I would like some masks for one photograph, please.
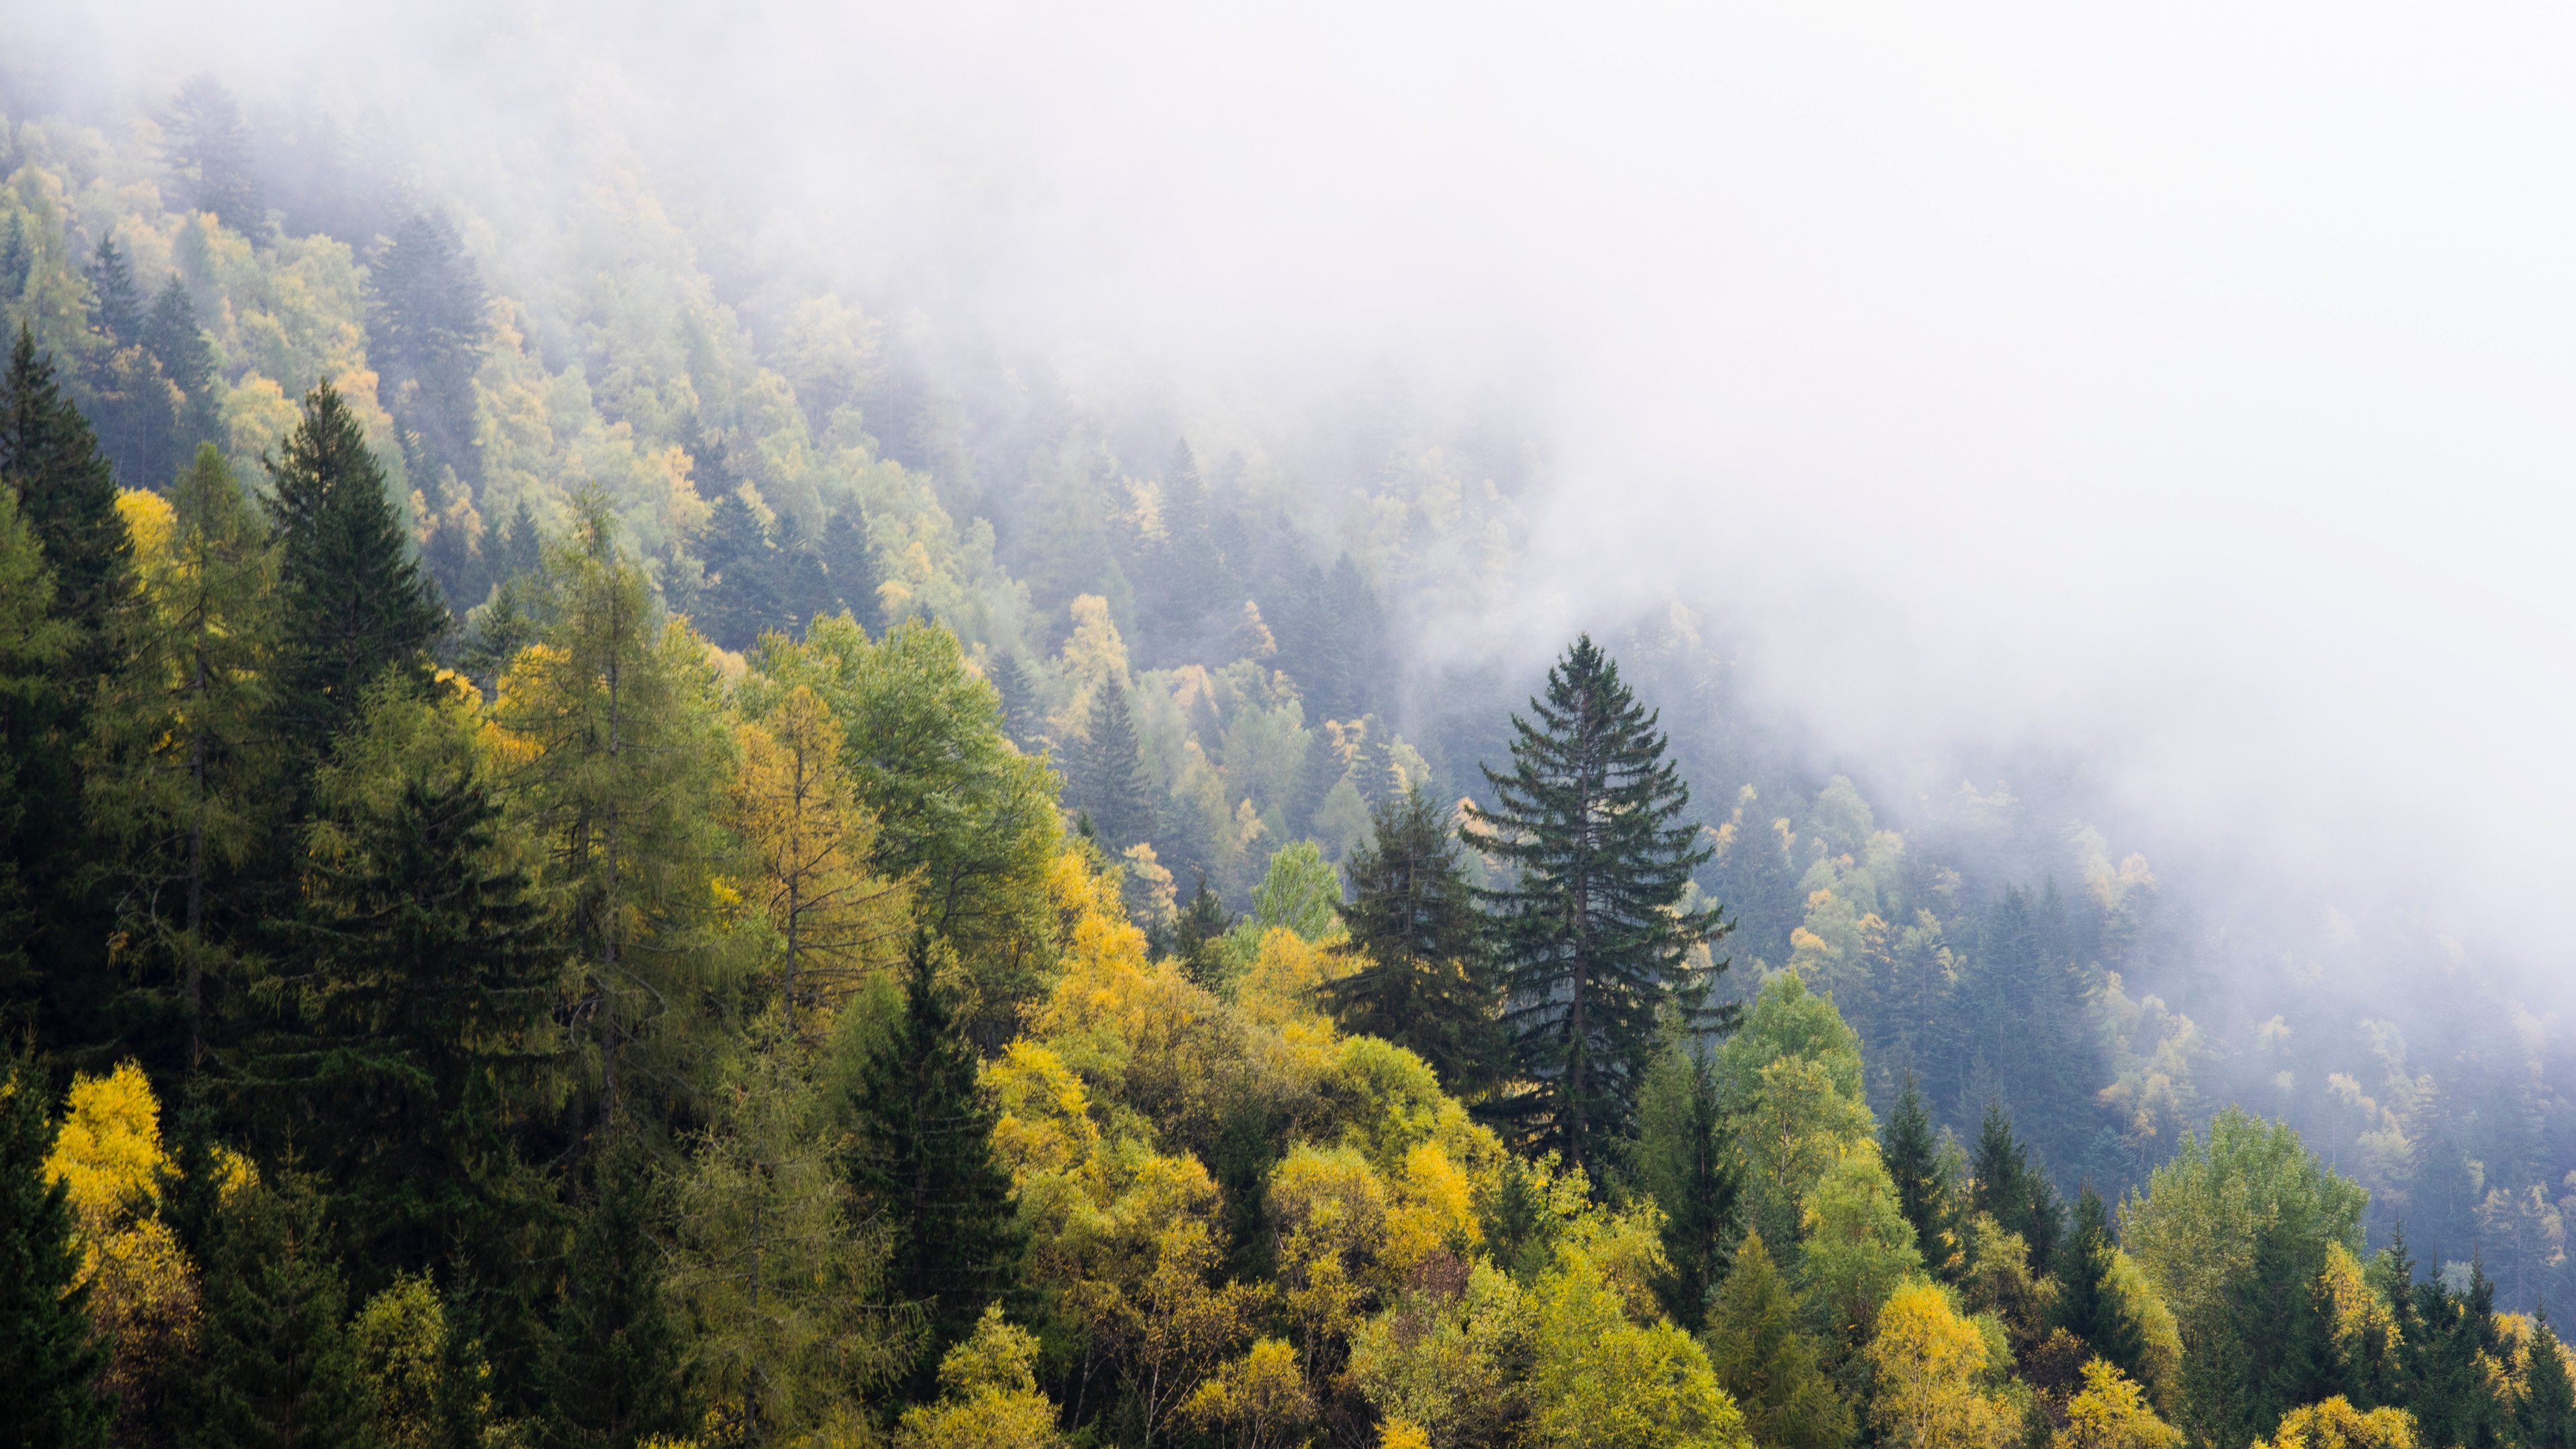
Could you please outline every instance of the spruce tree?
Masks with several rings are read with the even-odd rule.
[[[1501,1064],[1497,1004],[1481,917],[1453,835],[1440,811],[1417,790],[1376,808],[1372,841],[1353,849],[1345,869],[1352,899],[1337,908],[1350,934],[1331,949],[1357,968],[1319,987],[1319,996],[1345,1032],[1377,1036],[1413,1051],[1433,1067],[1446,1091],[1472,1100],[1494,1086]]]
[[[1740,1187],[1721,1099],[1713,1052],[1681,1049],[1678,1044],[1656,1063],[1640,1103],[1641,1130],[1636,1155],[1636,1181],[1665,1213],[1662,1238],[1670,1268],[1654,1284],[1667,1313],[1686,1330],[1696,1333],[1706,1326],[1710,1298],[1727,1271],[1736,1235]]]
[[[183,400],[168,471],[174,473],[200,444],[221,441],[222,431],[214,389],[218,377],[211,341],[199,326],[194,301],[182,279],[174,272],[157,295],[142,327],[142,342],[169,384],[178,390]],[[161,478],[150,480],[159,487]]]
[[[1932,1131],[1929,1115],[1911,1072],[1907,1073],[1899,1100],[1882,1130],[1881,1158],[1895,1187],[1900,1210],[1914,1230],[1924,1262],[1946,1277],[1953,1250],[1950,1245],[1953,1188]]]
[[[785,620],[776,553],[766,529],[738,489],[719,496],[712,509],[701,549],[706,576],[696,621],[712,642],[736,652],[750,649],[764,632],[783,628]]]
[[[831,598],[830,612],[849,612],[855,621],[872,633],[878,631],[880,581],[868,538],[865,517],[855,506],[834,512],[825,526],[819,552],[827,574]]]
[[[385,673],[424,674],[429,650],[450,624],[435,584],[420,567],[355,415],[327,380],[305,395],[300,423],[286,438],[282,456],[268,463],[274,490],[269,509],[280,544],[287,645],[279,680],[280,726],[311,753],[355,720],[366,689]]]
[[[560,1053],[553,1024],[562,955],[524,861],[532,854],[504,829],[494,770],[476,713],[462,704],[426,702],[399,688],[379,687],[319,782],[320,819],[307,837],[301,910],[278,931],[285,961],[268,984],[293,1009],[291,1025],[265,1043],[255,1069],[279,1135],[305,1145],[338,1193],[349,1262],[360,1266],[362,1294],[384,1287],[394,1272],[460,1273],[507,1292],[515,1238],[532,1211],[512,1128],[543,1117]]]
[[[984,1308],[1016,1287],[1021,1238],[1012,1206],[1012,1183],[991,1146],[996,1114],[978,1088],[979,1059],[957,1030],[936,983],[929,933],[918,932],[907,963],[903,1013],[863,1065],[853,1096],[857,1125],[849,1169],[853,1185],[882,1214],[893,1235],[888,1278],[893,1292],[923,1308],[931,1338],[917,1361],[916,1388],[926,1391],[942,1354],[971,1333]]]
[[[1079,776],[1086,808],[1104,847],[1113,855],[1146,838],[1155,819],[1151,789],[1123,683],[1114,678],[1103,680],[1095,690],[1088,731],[1082,745]]]
[[[260,852],[276,822],[277,754],[268,726],[272,675],[280,642],[276,602],[277,555],[251,503],[212,445],[200,445],[194,465],[173,487],[169,544],[143,567],[142,585],[118,620],[121,665],[102,689],[94,733],[97,755],[87,791],[92,816],[115,846],[114,874],[123,889],[125,928],[136,948],[164,955],[176,966],[191,1065],[202,1060],[207,969],[223,970],[258,904],[236,874]]]
[[[1170,931],[1171,954],[1179,960],[1185,976],[1212,991],[1221,987],[1226,971],[1224,940],[1235,924],[1235,917],[1226,911],[1202,873],[1192,894],[1177,912]]]
[[[680,1369],[682,1345],[666,1304],[661,1243],[670,1213],[666,1185],[633,1128],[613,1127],[610,1145],[591,1160],[592,1201],[578,1219],[536,1377],[549,1441],[586,1449],[625,1449],[656,1436],[676,1435],[687,1428]]]
[[[39,543],[20,512],[15,488],[0,482],[0,739],[12,747],[0,752],[0,843],[9,847],[0,853],[0,999],[27,1000],[36,996],[35,964],[28,951],[36,927],[21,877],[21,828],[28,812],[22,761],[16,747],[30,710],[42,708],[53,687],[52,679],[76,633],[68,621],[54,617],[54,587]]]
[[[311,1175],[286,1169],[236,1190],[222,1209],[202,1268],[199,1397],[185,1449],[317,1449],[346,1442],[353,1428],[354,1391],[343,1339],[346,1292],[338,1265],[330,1255],[322,1187]]]
[[[1481,893],[1494,909],[1497,952],[1507,971],[1506,1021],[1519,1071],[1532,1087],[1512,1104],[1523,1136],[1533,1146],[1561,1151],[1569,1165],[1583,1166],[1632,1132],[1637,1089],[1665,1013],[1688,1010],[1714,1029],[1732,1027],[1732,1010],[1692,1011],[1716,970],[1692,968],[1690,952],[1724,932],[1721,909],[1680,910],[1693,871],[1712,857],[1685,814],[1690,796],[1652,715],[1638,704],[1608,657],[1584,635],[1549,672],[1547,698],[1530,701],[1536,722],[1513,715],[1512,773],[1484,769],[1495,807],[1471,806],[1466,842],[1510,868],[1515,878],[1503,889]]]
[[[2106,1206],[2100,1194],[2087,1182],[2080,1189],[2073,1230],[2063,1245],[2056,1271],[2060,1291],[2055,1313],[2056,1324],[2084,1341],[2093,1355],[2106,1359],[2133,1379],[2143,1379],[2146,1348],[2145,1332],[2112,1280],[2114,1252]]]
[[[130,265],[110,235],[101,239],[95,250],[90,274],[96,305],[91,322],[113,347],[133,346],[140,342],[143,306]]]
[[[2516,1416],[2521,1449],[2576,1449],[2576,1384],[2572,1384],[2561,1345],[2545,1310],[2539,1314],[2530,1337],[2524,1383],[2525,1393],[2517,1405]]]
[[[106,1445],[115,1403],[96,1389],[109,1360],[108,1345],[92,1336],[89,1300],[65,1182],[49,1180],[44,1165],[55,1135],[46,1107],[50,1094],[41,1069],[27,1055],[11,1055],[0,1083],[0,1444],[85,1449]]]
[[[252,166],[251,139],[237,102],[213,76],[201,73],[184,84],[162,121],[166,156],[175,172],[194,180],[192,203],[196,210],[213,213],[224,226],[257,240],[268,232],[265,198]]]
[[[1316,814],[1329,794],[1348,772],[1349,766],[1329,735],[1319,729],[1309,736],[1288,806],[1288,824],[1293,831],[1312,835]]]
[[[369,355],[381,368],[398,425],[421,436],[432,459],[472,485],[481,479],[475,439],[473,377],[485,339],[485,294],[472,260],[464,256],[454,227],[442,215],[418,211],[401,223],[369,272]]]
[[[1778,1270],[1759,1233],[1752,1232],[1735,1252],[1733,1267],[1710,1306],[1708,1330],[1701,1338],[1718,1380],[1742,1410],[1747,1438],[1767,1449],[1841,1449],[1853,1439],[1854,1417],[1821,1366],[1821,1345],[1806,1333],[1797,1294]]]

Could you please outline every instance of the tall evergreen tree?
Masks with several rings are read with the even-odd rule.
[[[1636,1180],[1666,1214],[1662,1236],[1670,1268],[1654,1284],[1667,1313],[1686,1330],[1696,1333],[1706,1326],[1710,1297],[1725,1276],[1737,1235],[1740,1186],[1727,1131],[1714,1055],[1709,1050],[1684,1050],[1678,1045],[1660,1058],[1648,1079],[1640,1106],[1641,1130],[1636,1155]]]
[[[94,886],[96,846],[83,820],[81,760],[98,685],[117,659],[114,622],[129,593],[132,550],[111,470],[92,433],[23,325],[0,385],[0,485],[14,492],[22,526],[37,545],[52,591],[42,626],[19,647],[49,640],[18,664],[0,704],[0,753],[14,769],[14,824],[0,857],[16,864],[18,912],[0,921],[0,948],[46,970],[39,1005],[39,1035],[52,1046],[103,1040],[111,971],[106,955],[113,917],[105,893]]]
[[[1533,1087],[1514,1104],[1527,1140],[1562,1152],[1570,1165],[1584,1165],[1633,1129],[1636,1093],[1664,1013],[1689,1008],[1722,965],[1694,969],[1689,954],[1725,930],[1721,909],[1680,910],[1693,871],[1711,858],[1696,825],[1682,820],[1690,796],[1652,715],[1637,703],[1608,656],[1584,636],[1549,670],[1547,698],[1530,702],[1536,723],[1514,714],[1513,772],[1483,771],[1497,801],[1493,809],[1471,806],[1466,842],[1513,870],[1512,884],[1483,895],[1495,907],[1498,952],[1508,972],[1505,1016],[1520,1070]],[[1732,1008],[1698,1014],[1714,1029],[1732,1027]]]
[[[1952,1185],[1931,1128],[1930,1117],[1911,1073],[1907,1074],[1899,1100],[1882,1130],[1881,1158],[1895,1187],[1900,1210],[1914,1231],[1924,1262],[1945,1276],[1953,1251],[1948,1241],[1953,1229]]]
[[[430,648],[450,625],[436,586],[411,555],[409,540],[387,492],[385,477],[346,402],[327,380],[305,395],[300,423],[285,439],[283,456],[268,464],[275,492],[269,504],[279,542],[288,647],[278,679],[282,728],[312,751],[355,720],[365,690],[386,672],[423,672]]]
[[[702,547],[706,579],[699,601],[697,622],[712,642],[737,652],[750,649],[764,632],[785,628],[785,608],[781,594],[777,552],[759,518],[738,489],[724,493],[713,504]]]
[[[1837,1393],[1822,1363],[1822,1346],[1806,1332],[1797,1295],[1777,1267],[1759,1233],[1753,1231],[1736,1252],[1733,1267],[1710,1307],[1708,1332],[1702,1338],[1718,1380],[1742,1409],[1748,1438],[1767,1449],[1843,1449],[1853,1438],[1854,1415]]]
[[[148,481],[157,487],[181,466],[200,444],[221,441],[223,436],[214,389],[218,374],[211,342],[198,323],[194,301],[181,278],[174,272],[157,295],[142,325],[142,343],[164,377],[183,399],[169,465]]]
[[[176,964],[191,1065],[203,1058],[207,971],[224,974],[259,903],[232,877],[258,854],[274,823],[278,754],[268,728],[272,674],[280,641],[276,605],[277,551],[231,471],[211,445],[201,445],[193,466],[172,489],[170,539],[141,565],[142,583],[118,622],[121,664],[102,690],[94,735],[99,759],[88,783],[89,809],[115,847],[114,874],[122,893],[125,928],[136,946]]]
[[[879,619],[879,578],[868,537],[865,517],[855,506],[832,513],[824,528],[819,550],[832,596],[827,612],[846,611],[864,628],[876,633]]]
[[[1225,970],[1224,939],[1235,923],[1235,917],[1226,911],[1203,874],[1198,875],[1195,890],[1177,912],[1170,931],[1170,954],[1179,959],[1184,974],[1202,986],[1214,990],[1222,986]]]
[[[523,861],[533,855],[504,828],[490,749],[476,711],[459,701],[430,703],[401,688],[381,685],[319,781],[320,818],[308,836],[302,909],[283,930],[284,968],[263,985],[291,1010],[288,1027],[266,1043],[254,1070],[270,1100],[270,1131],[306,1146],[338,1195],[348,1261],[359,1266],[361,1294],[384,1287],[394,1273],[437,1270],[505,1293],[516,1286],[531,1203],[514,1132],[543,1119],[561,1054],[552,1015],[559,998],[561,956]]]
[[[2143,1381],[2146,1350],[2145,1332],[2112,1279],[2114,1261],[2108,1214],[2103,1198],[2088,1182],[2079,1191],[2074,1226],[2062,1247],[2056,1273],[2060,1291],[2055,1313],[2057,1324],[2084,1341],[2094,1355],[2107,1360],[2133,1379]]]
[[[2576,1383],[2572,1383],[2560,1342],[2545,1311],[2539,1315],[2531,1333],[2524,1382],[2525,1393],[2516,1408],[2516,1423],[2521,1449],[2576,1449]]]
[[[201,74],[185,82],[162,121],[166,157],[175,172],[194,181],[192,203],[196,210],[213,213],[224,226],[257,240],[268,230],[265,196],[253,166],[251,137],[234,97],[210,74]]]
[[[685,1428],[678,1332],[666,1306],[661,1244],[670,1211],[665,1184],[633,1129],[621,1125],[613,1130],[610,1146],[591,1160],[592,1201],[577,1220],[550,1331],[535,1372],[548,1441],[585,1449],[627,1449],[654,1436],[676,1434]]]
[[[457,232],[442,214],[416,211],[399,226],[369,272],[369,355],[383,369],[397,424],[420,437],[431,460],[450,469],[470,485],[480,481],[481,471],[475,440],[473,377],[485,339],[485,293],[473,262],[463,254]]]
[[[11,747],[0,751],[0,842],[9,848],[0,851],[0,1000],[34,1000],[39,980],[29,948],[38,932],[21,874],[28,784],[42,785],[43,777],[22,783],[21,739],[33,737],[29,713],[43,710],[54,687],[53,677],[76,634],[70,622],[54,617],[54,586],[40,544],[21,513],[15,488],[0,481],[0,740]]]
[[[96,1387],[108,1364],[108,1346],[92,1337],[89,1296],[64,1180],[50,1180],[44,1166],[56,1133],[46,1110],[50,1094],[40,1068],[28,1056],[12,1054],[0,1085],[0,1443],[50,1449],[89,1449],[107,1444],[114,1403]]]
[[[906,971],[903,1014],[865,1062],[853,1096],[857,1127],[850,1167],[853,1186],[882,1213],[893,1234],[889,1286],[903,1299],[921,1305],[932,1334],[918,1361],[916,1387],[926,1391],[942,1354],[969,1335],[985,1307],[1017,1286],[1021,1237],[1012,1206],[1012,1185],[991,1144],[996,1115],[978,1087],[979,1058],[955,1028],[936,983],[929,935],[917,933]]]
[[[355,1394],[344,1344],[345,1285],[330,1252],[323,1189],[309,1174],[288,1170],[238,1188],[223,1209],[203,1266],[200,1332],[204,1368],[195,1381],[199,1397],[185,1449],[317,1449],[347,1442],[353,1428]]]
[[[2086,1005],[2087,984],[2074,966],[2054,949],[2062,934],[2062,910],[2054,913],[2045,894],[2035,902],[2019,888],[2009,888],[1987,917],[1977,943],[1975,965],[1960,985],[1971,1024],[1970,1052],[1981,1052],[1996,1074],[1996,1084],[2022,1138],[2035,1145],[2047,1160],[2061,1164],[2077,1160],[2088,1145],[2092,1129],[2091,1099],[2107,1079]]]
[[[133,277],[131,266],[111,236],[102,237],[95,249],[90,277],[96,301],[91,323],[113,347],[133,346],[142,341],[143,304]]]
[[[1086,808],[1104,846],[1114,854],[1146,838],[1154,822],[1153,796],[1123,683],[1115,678],[1103,681],[1095,691],[1087,734],[1082,742],[1079,776]]]
[[[1331,949],[1357,968],[1321,986],[1319,994],[1344,1031],[1380,1037],[1412,1050],[1432,1066],[1447,1091],[1471,1099],[1493,1087],[1501,1067],[1497,999],[1485,946],[1484,926],[1453,835],[1436,807],[1417,790],[1381,803],[1374,813],[1374,838],[1353,850],[1345,868],[1352,899],[1337,908],[1350,934]]]

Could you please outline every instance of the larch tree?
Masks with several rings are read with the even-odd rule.
[[[1484,926],[1454,838],[1437,807],[1417,790],[1377,806],[1372,840],[1352,850],[1346,868],[1352,898],[1338,909],[1350,935],[1332,949],[1357,969],[1322,985],[1318,994],[1344,1031],[1377,1036],[1412,1050],[1432,1066],[1446,1090],[1470,1099],[1494,1087],[1501,1061],[1496,991],[1489,965]]]
[[[278,675],[279,728],[313,757],[356,718],[365,690],[387,671],[425,675],[430,649],[451,623],[435,584],[421,568],[357,418],[335,387],[325,380],[304,397],[300,419],[268,466],[274,491],[268,505],[279,544],[286,648]]]
[[[230,469],[210,444],[200,446],[193,466],[176,481],[162,526],[137,560],[141,584],[117,620],[121,662],[102,687],[94,732],[99,760],[87,784],[91,814],[115,848],[111,866],[123,897],[121,913],[129,937],[176,964],[191,1066],[203,1060],[208,969],[230,977],[258,903],[236,873],[262,849],[275,822],[280,765],[269,712],[280,643],[276,549]]]
[[[1778,1267],[1758,1232],[1750,1232],[1735,1250],[1733,1264],[1707,1306],[1703,1341],[1720,1384],[1734,1397],[1744,1415],[1746,1429],[1755,1443],[1780,1449],[1841,1449],[1851,1441],[1854,1426],[1852,1410],[1840,1398],[1823,1366],[1823,1345],[1807,1332],[1797,1293]]]
[[[1504,888],[1480,893],[1494,910],[1496,951],[1506,973],[1505,1022],[1525,1089],[1509,1104],[1524,1139],[1581,1167],[1633,1132],[1638,1089],[1665,1013],[1682,1010],[1715,1031],[1732,1026],[1733,1010],[1699,1011],[1702,991],[1723,965],[1693,966],[1690,955],[1726,930],[1721,908],[1683,909],[1693,871],[1713,857],[1684,818],[1690,796],[1655,721],[1620,679],[1616,664],[1585,635],[1549,671],[1546,698],[1530,701],[1534,719],[1513,715],[1512,771],[1483,769],[1495,806],[1470,806],[1463,839],[1512,874]]]
[[[859,984],[872,962],[892,963],[894,944],[902,939],[906,915],[901,888],[869,869],[878,830],[873,815],[859,802],[841,759],[844,729],[812,689],[798,684],[774,700],[758,722],[737,727],[740,767],[731,790],[732,825],[746,852],[745,886],[778,940],[780,959],[779,993],[789,1029],[826,1030],[841,1001]]]

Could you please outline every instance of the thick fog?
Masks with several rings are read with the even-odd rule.
[[[535,198],[633,147],[746,208],[741,270],[824,275],[1035,346],[1110,355],[1214,406],[1337,393],[1384,365],[1433,393],[1492,389],[1552,460],[1522,616],[1456,622],[1446,648],[1528,650],[1668,594],[1699,602],[1739,644],[1745,675],[1835,758],[1895,779],[1943,770],[1954,745],[2071,754],[2154,834],[2361,900],[2403,897],[2436,928],[2502,945],[2545,981],[2576,788],[2569,746],[2576,575],[2563,556],[2576,518],[2576,170],[2576,19],[2549,7],[2160,6],[2116,16],[2079,7],[1759,6],[486,6],[390,21],[337,5],[139,7],[108,2],[10,22],[27,43],[9,68],[69,95],[149,100],[201,67],[255,99],[300,90],[349,115],[374,106],[437,143],[422,154],[489,194]]]

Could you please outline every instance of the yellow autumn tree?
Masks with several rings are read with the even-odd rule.
[[[2017,1426],[2003,1404],[1985,1391],[1980,1380],[1988,1364],[1988,1345],[1975,1324],[1954,1312],[1937,1286],[1920,1280],[1892,1293],[1881,1308],[1867,1354],[1878,1380],[1870,1414],[1883,1442],[1893,1449],[1989,1449],[2010,1440]]]
[[[2147,1402],[2142,1388],[2106,1360],[2096,1358],[2083,1365],[2081,1387],[2067,1402],[2066,1423],[2055,1432],[2052,1449],[2179,1449],[2184,1436],[2158,1418]]]
[[[2293,1409],[2284,1418],[2271,1440],[2256,1440],[2252,1449],[2417,1449],[2416,1425],[2406,1410],[2384,1407],[2365,1413],[2356,1409],[2340,1394],[2322,1402]]]
[[[906,1410],[896,1442],[905,1449],[1052,1449],[1062,1443],[1055,1406],[1037,1386],[1033,1372],[1039,1345],[1032,1334],[1005,1321],[999,1305],[988,1306],[972,1337],[946,1352],[939,1369],[940,1399],[935,1405]]]
[[[740,762],[730,793],[732,825],[745,850],[745,896],[778,937],[782,953],[781,996],[789,1029],[809,1034],[825,1026],[868,970],[891,961],[888,950],[903,937],[906,918],[901,887],[872,874],[868,866],[877,831],[875,819],[857,800],[852,782],[839,761],[844,728],[814,691],[800,684],[779,696],[759,722],[737,726]]]
[[[173,1167],[161,1140],[158,1101],[138,1064],[128,1060],[104,1077],[75,1076],[65,1117],[44,1166],[48,1178],[65,1184],[83,1255],[83,1275],[91,1286],[91,1311],[98,1333],[113,1345],[104,1384],[127,1418],[141,1412],[194,1343],[198,1317],[197,1269],[159,1213],[159,1182]]]

